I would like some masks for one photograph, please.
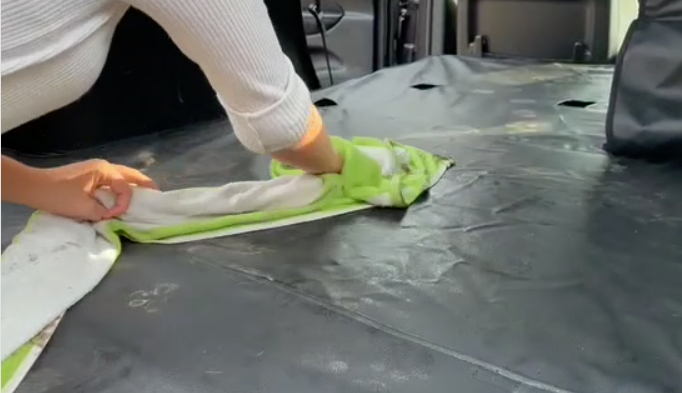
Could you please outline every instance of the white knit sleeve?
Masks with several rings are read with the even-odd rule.
[[[202,69],[226,110],[231,121],[236,135],[246,148],[258,153],[268,153],[291,147],[300,141],[307,132],[308,118],[313,109],[309,89],[295,72],[291,62],[281,49],[265,5],[262,0],[125,0],[130,4],[148,15],[163,27],[178,47]]]

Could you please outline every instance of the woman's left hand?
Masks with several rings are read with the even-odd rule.
[[[96,159],[48,169],[38,169],[31,188],[31,195],[27,196],[26,205],[35,209],[42,210],[50,213],[75,219],[95,222],[120,216],[126,212],[130,204],[134,186],[157,189],[155,182],[139,171],[125,166],[112,164],[104,160]],[[106,209],[93,195],[100,188],[107,188],[117,195],[116,205],[110,209]]]

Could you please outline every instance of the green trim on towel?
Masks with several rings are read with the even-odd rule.
[[[207,219],[203,221],[146,230],[137,229],[123,221],[113,220],[99,228],[108,241],[115,245],[119,255],[122,251],[121,236],[140,243],[163,243],[179,237],[197,235],[207,238],[264,229],[310,221],[376,206],[382,206],[403,208],[412,204],[425,191],[435,184],[454,162],[418,149],[393,142],[369,138],[354,138],[350,141],[332,137],[333,146],[345,158],[342,174],[329,174],[320,176],[324,182],[324,191],[319,199],[310,205],[302,208],[239,214]],[[10,386],[13,391],[40,354],[44,345],[34,339],[20,348],[2,363],[2,393],[12,393],[4,389]],[[389,176],[383,176],[380,164],[362,152],[360,148],[375,148],[388,149],[395,163],[402,163],[397,171]],[[271,165],[271,178],[304,174],[303,172],[273,161]],[[46,328],[41,334],[49,340],[59,320],[50,328]],[[24,231],[30,230],[32,221],[41,213],[34,213]],[[18,235],[15,241],[21,241]]]
[[[142,243],[150,243],[180,236],[213,232],[226,228],[245,228],[255,224],[270,223],[274,226],[277,222],[294,217],[300,217],[319,212],[331,215],[338,211],[357,210],[363,207],[371,207],[373,199],[380,195],[385,195],[389,198],[386,205],[393,207],[406,207],[413,203],[420,195],[437,181],[453,162],[415,148],[391,142],[368,138],[355,138],[349,141],[338,138],[331,138],[335,148],[344,158],[344,167],[342,173],[322,175],[325,186],[323,194],[317,201],[310,205],[302,208],[239,214],[208,219],[204,221],[147,230],[139,230],[120,220],[113,220],[108,223],[105,234],[108,240],[115,244],[120,251],[120,236]],[[392,152],[400,149],[410,156],[410,162],[398,174],[383,178],[380,165],[357,149],[358,146],[387,149]],[[295,175],[304,175],[303,171],[290,168],[273,160],[271,167],[271,178]]]
[[[25,344],[2,362],[0,369],[1,378],[0,379],[0,393],[10,393],[14,391],[38,357],[43,349],[32,341]],[[38,213],[34,213],[29,219],[22,233],[31,230],[34,221]],[[21,233],[12,240],[13,245],[21,242]],[[11,391],[6,391],[7,387],[11,387]]]
[[[14,353],[2,363],[1,372],[1,384],[3,390],[7,384],[31,353],[34,346],[34,343],[27,343]]]

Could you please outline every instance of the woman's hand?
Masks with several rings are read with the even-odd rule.
[[[333,173],[340,173],[343,168],[343,158],[335,150],[317,109],[313,107],[309,122],[307,133],[299,144],[293,148],[272,153],[272,157],[276,160],[284,164],[292,166],[314,175]]]
[[[116,217],[126,212],[130,204],[133,185],[149,188],[158,189],[157,185],[148,177],[136,170],[128,167],[112,164],[104,160],[90,160],[59,167],[46,169],[30,168],[16,162],[20,166],[11,174],[23,172],[23,180],[7,185],[18,190],[9,190],[14,197],[11,201],[54,214],[80,220],[95,221]],[[94,192],[100,188],[107,188],[117,195],[117,204],[113,208],[108,209],[99,203],[94,197]],[[6,174],[6,157],[3,157],[3,181]],[[3,195],[8,190],[3,183]]]

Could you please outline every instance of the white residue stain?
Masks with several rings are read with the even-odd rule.
[[[332,361],[327,364],[327,370],[331,373],[338,374],[346,372],[348,369],[348,365],[346,362],[340,361]]]

